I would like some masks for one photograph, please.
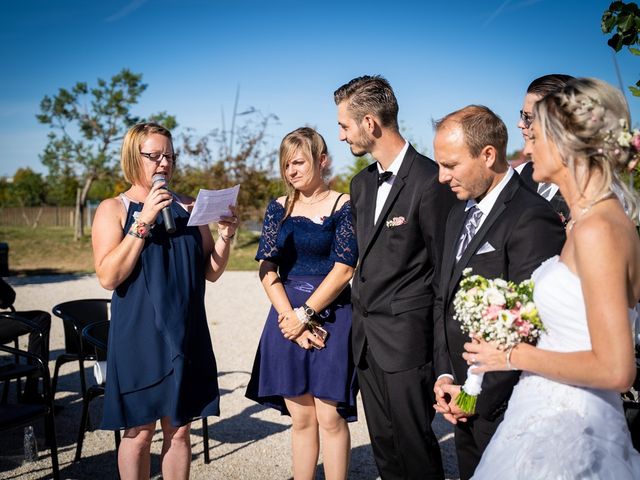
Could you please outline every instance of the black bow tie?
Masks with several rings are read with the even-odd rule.
[[[385,171],[381,173],[378,173],[378,186],[387,181],[393,174],[391,171]]]

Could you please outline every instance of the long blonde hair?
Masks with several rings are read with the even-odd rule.
[[[285,186],[287,200],[286,201],[286,210],[283,219],[287,218],[293,209],[294,204],[298,197],[299,193],[288,180],[286,176],[286,168],[287,164],[297,153],[301,153],[306,158],[310,159],[312,169],[316,169],[321,162],[323,155],[327,155],[327,148],[325,140],[320,134],[310,127],[301,127],[287,134],[282,140],[279,151],[279,158],[280,174]],[[321,174],[324,178],[328,171],[328,163],[321,170]]]
[[[626,102],[620,90],[601,80],[593,78],[579,78],[569,81],[564,88],[548,95],[535,104],[534,117],[539,120],[542,135],[554,143],[562,159],[576,179],[581,192],[592,178],[592,174],[595,170],[601,174],[591,201],[611,191],[617,195],[623,205],[628,216],[637,224],[638,222],[639,201],[637,193],[620,178],[619,173],[624,170],[638,152],[628,141],[620,140],[629,134],[630,124],[630,116]]]

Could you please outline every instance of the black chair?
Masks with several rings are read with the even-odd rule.
[[[19,337],[30,332],[35,326],[30,323],[28,319],[24,319],[15,313],[15,309],[11,305],[10,312],[4,312],[0,313],[0,344],[12,343],[15,350],[19,350]],[[0,367],[0,378],[4,383],[3,392],[0,400],[3,404],[7,402],[11,380],[15,380],[17,385],[17,395],[20,396],[21,392],[21,382],[22,378],[29,376],[38,371],[38,366],[31,364],[20,364],[20,356],[16,354],[14,357],[14,362]],[[11,371],[12,375],[6,377],[2,375],[2,371]]]
[[[95,350],[95,357],[99,360],[106,359],[107,348],[108,344],[109,321],[99,321],[87,325],[82,331],[82,336],[85,345],[91,345]],[[84,435],[88,425],[89,409],[90,402],[95,398],[104,395],[105,389],[105,383],[99,384],[96,383],[87,389],[86,394],[83,399],[82,415],[77,438],[77,447],[74,462],[79,461],[81,457]],[[115,436],[116,452],[121,439],[119,430],[114,431]]]
[[[84,346],[82,338],[82,330],[88,325],[95,322],[109,320],[110,299],[84,299],[61,303],[53,307],[52,312],[63,321],[65,340],[65,353],[59,355],[56,359],[52,384],[52,393],[55,397],[60,367],[66,363],[78,360],[81,392],[84,402],[87,389],[84,368],[84,360],[96,360],[95,350],[90,346]]]
[[[50,382],[50,377],[47,362],[35,354],[4,345],[0,345],[0,351],[29,360],[29,365],[16,364],[4,365],[0,370],[0,381],[8,381],[29,376],[35,376],[42,379],[43,385],[43,403],[31,404],[22,404],[17,401],[13,403],[9,401],[0,404],[0,431],[10,430],[31,425],[34,420],[44,417],[45,423],[45,435],[51,451],[53,478],[56,480],[60,479],[54,418],[53,397]],[[36,324],[25,321],[21,319],[8,317],[3,319],[4,322],[19,322],[38,333],[42,335]]]
[[[90,324],[83,329],[82,334],[85,345],[92,345],[95,349],[95,356],[99,359],[106,358],[110,321],[101,321]],[[92,385],[87,391],[83,401],[83,406],[80,426],[78,432],[76,453],[74,461],[79,461],[81,457],[84,433],[87,429],[89,405],[94,398],[104,395],[105,389],[105,383]],[[210,464],[208,425],[207,418],[203,417],[202,422],[204,457],[205,464]],[[115,436],[116,450],[118,449],[121,438],[119,431],[114,431]]]
[[[35,354],[48,363],[49,347],[50,313],[40,310],[16,311],[14,304],[16,292],[4,279],[0,278],[0,310],[5,310],[0,313],[0,344],[6,344],[13,343],[14,349],[19,349],[19,337],[29,334],[29,345],[27,351]],[[38,378],[33,378],[28,381],[24,392],[31,402],[38,401]],[[6,380],[4,386],[3,393],[0,401],[6,402],[8,397],[10,380]],[[20,377],[16,381],[19,395],[23,394]],[[14,363],[19,364],[19,359],[16,355]],[[4,319],[14,319],[18,321],[4,321]]]

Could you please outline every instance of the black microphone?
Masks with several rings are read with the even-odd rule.
[[[175,222],[169,205],[162,209],[162,215],[165,228],[168,233],[174,233],[176,230]],[[165,184],[162,188],[168,190],[166,184],[167,182],[166,177],[160,174],[157,174],[152,177],[152,183],[154,186],[156,182],[161,182]]]

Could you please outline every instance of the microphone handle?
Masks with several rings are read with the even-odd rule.
[[[162,209],[162,212],[163,220],[165,227],[166,231],[169,233],[173,233],[176,231],[176,227],[175,223],[170,207],[166,207]]]

